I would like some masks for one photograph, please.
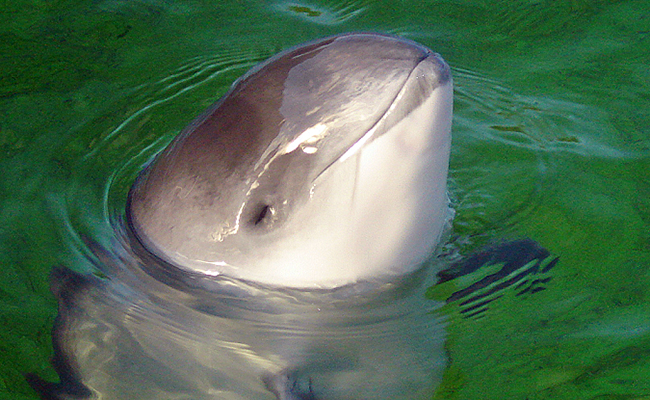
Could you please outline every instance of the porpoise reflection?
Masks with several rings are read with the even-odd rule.
[[[452,82],[449,68],[439,55],[411,41],[378,34],[345,34],[302,45],[275,56],[245,74],[222,99],[181,133],[139,176],[129,195],[125,227],[119,227],[115,249],[94,248],[102,276],[85,276],[57,268],[53,274],[53,289],[60,307],[54,332],[55,366],[62,382],[53,384],[30,376],[31,385],[45,398],[152,399],[429,399],[444,367],[442,330],[431,310],[437,306],[423,297],[433,273],[421,265],[431,256],[451,218],[446,191],[452,109]]]

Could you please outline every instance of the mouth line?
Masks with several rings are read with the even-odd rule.
[[[398,102],[404,95],[407,84],[413,75],[414,72],[420,64],[434,54],[428,50],[424,55],[420,57],[409,73],[401,88],[394,97],[389,106],[384,113],[381,114],[366,133],[327,165],[312,179],[312,185],[331,167],[338,162],[343,162],[355,154],[369,142],[375,138],[375,133],[381,126],[382,122],[384,122],[396,107]],[[403,117],[408,116],[413,109]]]

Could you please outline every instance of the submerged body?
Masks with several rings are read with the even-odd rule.
[[[233,85],[231,91],[203,116],[196,120],[145,169],[130,191],[126,227],[113,251],[96,249],[104,279],[55,271],[53,289],[61,304],[54,339],[60,384],[31,381],[45,398],[160,399],[409,399],[430,397],[444,365],[442,332],[431,311],[437,305],[424,299],[424,288],[433,283],[422,265],[432,254],[451,217],[446,192],[452,101],[452,84],[449,69],[439,56],[416,43],[384,35],[350,34],[328,38],[286,51],[253,69]]]
[[[54,291],[60,300],[60,311],[55,331],[59,385],[33,380],[32,385],[48,399],[156,400],[161,399],[206,400],[287,400],[310,399],[343,400],[398,400],[429,399],[440,379],[445,365],[443,330],[439,320],[430,313],[439,305],[423,297],[427,285],[421,272],[390,283],[364,286],[355,285],[323,291],[283,290],[257,286],[231,279],[178,281],[171,285],[151,276],[134,265],[130,271],[113,271],[120,279],[104,280],[59,270],[54,273]],[[104,264],[124,268],[123,261],[107,254],[101,258]],[[139,262],[155,260],[135,258]]]

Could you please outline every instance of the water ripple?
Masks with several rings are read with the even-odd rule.
[[[343,23],[365,12],[368,5],[368,1],[355,0],[351,1],[346,1],[332,2],[329,4],[322,2],[318,6],[307,2],[281,1],[272,5],[272,9],[302,20],[321,25],[335,25]]]

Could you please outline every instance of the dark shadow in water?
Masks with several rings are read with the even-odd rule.
[[[453,265],[448,269],[438,273],[439,280],[438,285],[479,272],[483,268],[498,268],[494,272],[461,289],[455,291],[445,299],[447,303],[458,302],[461,309],[460,313],[467,318],[482,316],[488,309],[488,305],[503,296],[506,288],[513,287],[517,296],[536,293],[545,289],[544,285],[552,279],[547,273],[559,262],[559,257],[553,257],[550,252],[531,239],[526,238],[490,246]]]

